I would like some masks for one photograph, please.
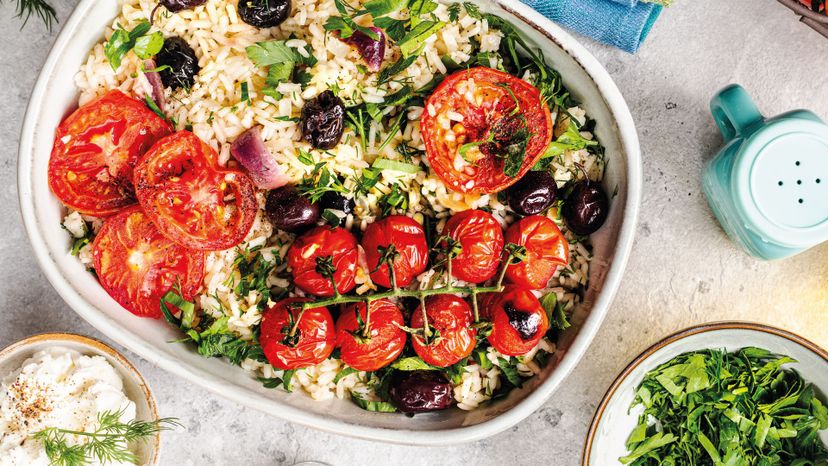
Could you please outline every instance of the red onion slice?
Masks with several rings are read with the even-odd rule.
[[[152,89],[151,97],[155,103],[162,112],[165,112],[165,98],[164,87],[159,73],[154,71],[146,72],[144,74]],[[145,70],[153,70],[157,67],[155,61],[152,59],[143,60],[143,65]]]
[[[260,134],[260,127],[256,126],[241,134],[232,144],[230,150],[233,156],[247,171],[253,181],[260,189],[275,189],[285,185],[290,181],[288,177],[282,173],[281,169],[265,146]]]
[[[379,70],[384,59],[386,46],[386,38],[382,30],[376,27],[368,28],[373,31],[380,37],[376,41],[366,34],[360,31],[356,31],[349,37],[345,39],[339,39],[356,48],[368,66],[368,69],[375,72]]]

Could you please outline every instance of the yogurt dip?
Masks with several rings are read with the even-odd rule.
[[[107,411],[122,412],[121,421],[125,423],[136,418],[136,406],[124,393],[122,380],[115,369],[104,357],[83,355],[79,352],[63,347],[53,347],[36,353],[24,362],[21,367],[4,378],[0,384],[0,466],[49,466],[50,462],[41,442],[31,438],[36,432],[52,427],[87,432],[93,432],[98,426],[98,414]],[[84,440],[70,435],[66,438],[71,445]],[[92,460],[91,465],[101,464]],[[132,464],[128,463],[106,463],[111,464]]]

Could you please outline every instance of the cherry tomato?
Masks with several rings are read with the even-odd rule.
[[[438,338],[426,346],[421,336],[412,336],[412,345],[415,351],[425,362],[438,367],[446,367],[456,363],[471,354],[476,344],[475,336],[477,332],[471,327],[473,319],[471,308],[464,300],[456,296],[447,294],[433,296],[426,299],[426,311],[431,330],[438,332]],[[422,308],[418,307],[411,317],[411,328],[424,328]]]
[[[488,339],[491,345],[500,353],[511,356],[517,356],[524,355],[537,345],[549,328],[549,321],[544,309],[538,300],[530,290],[514,285],[507,285],[503,292],[487,300],[485,313],[491,319],[493,327]]]
[[[402,353],[406,340],[406,333],[399,327],[405,324],[401,311],[394,303],[386,299],[381,299],[370,302],[370,322],[366,314],[366,305],[361,302],[347,306],[340,315],[336,323],[337,345],[340,349],[342,362],[359,371],[374,371],[386,366],[392,362]],[[353,333],[358,333],[360,325],[356,316],[358,311],[361,322],[367,323],[370,329],[369,338],[364,338]]]
[[[266,357],[272,366],[284,370],[291,370],[316,365],[328,358],[333,351],[335,342],[335,330],[332,316],[326,307],[310,308],[303,312],[296,306],[311,300],[304,298],[286,298],[272,305],[263,314],[259,339]],[[293,338],[288,334],[298,318],[298,326]]]
[[[129,311],[138,316],[156,318],[161,317],[160,300],[178,281],[184,299],[191,300],[200,289],[204,272],[204,252],[185,249],[162,235],[139,206],[134,206],[108,218],[104,223],[93,243],[93,264],[101,284],[110,296]]]
[[[505,241],[526,247],[526,258],[521,263],[511,265],[507,268],[506,275],[510,282],[532,289],[541,289],[545,287],[559,266],[566,266],[569,261],[569,252],[568,243],[555,223],[549,218],[539,215],[525,217],[509,226],[506,232]]]
[[[335,271],[333,275],[336,282],[339,293],[347,293],[355,287],[355,277],[358,259],[357,239],[347,230],[340,227],[318,226],[298,237],[291,246],[287,255],[288,265],[291,267],[295,285],[307,293],[324,297],[334,296],[333,287],[330,280],[317,272],[317,259],[330,256]]]
[[[541,157],[551,139],[553,124],[549,108],[543,101],[538,89],[522,79],[494,69],[478,67],[457,72],[445,78],[427,100],[420,122],[420,126],[430,166],[451,190],[467,193],[491,193],[500,191],[518,181]]]
[[[366,254],[367,264],[371,271],[370,276],[373,282],[384,287],[391,287],[388,266],[384,264],[377,268],[380,258],[379,247],[387,248],[391,244],[399,254],[394,263],[393,268],[395,275],[396,284],[401,287],[407,286],[418,275],[425,271],[428,260],[428,247],[424,231],[421,225],[411,218],[401,215],[391,215],[371,224],[367,227],[363,235],[362,244]]]
[[[113,90],[76,110],[58,126],[48,167],[49,186],[62,203],[85,214],[96,216],[110,215],[136,202],[133,184],[133,169],[139,157],[155,142],[171,132],[170,125],[141,103],[117,90]]]
[[[179,244],[192,249],[207,250],[219,250],[231,248],[242,241],[252,226],[258,209],[254,184],[246,174],[240,171],[219,167],[217,152],[189,131],[181,131],[160,140],[141,157],[135,168],[135,184],[137,197],[145,211],[163,234]]]
[[[482,210],[467,210],[454,215],[447,221],[442,234],[460,242],[462,250],[452,261],[452,275],[461,280],[472,283],[481,283],[493,277],[498,270],[501,254],[504,244],[503,234],[500,225],[492,215]]]

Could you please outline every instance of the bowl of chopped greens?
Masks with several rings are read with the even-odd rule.
[[[595,414],[585,443],[582,465],[596,466],[605,465],[792,465],[803,466],[828,464],[828,407],[825,395],[828,390],[828,352],[802,337],[781,329],[748,322],[719,322],[692,327],[672,335],[650,347],[629,364],[609,388]]]

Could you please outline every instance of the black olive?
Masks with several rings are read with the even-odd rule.
[[[539,214],[549,208],[555,201],[557,197],[557,185],[555,180],[549,171],[530,171],[522,178],[513,185],[507,189],[507,193],[509,205],[513,211],[523,216]]]
[[[321,215],[318,205],[312,203],[298,191],[295,187],[288,185],[268,192],[265,206],[265,210],[273,226],[286,232],[297,232],[315,225]]]
[[[389,389],[390,400],[402,413],[419,413],[445,409],[451,406],[453,400],[451,384],[441,372],[428,370],[419,370],[415,371],[397,371],[392,376]]]
[[[164,6],[169,12],[175,13],[187,9],[192,9],[205,3],[208,0],[160,0],[156,6],[152,11],[150,15],[151,22],[154,18],[155,12],[159,6]]]
[[[291,0],[239,0],[238,5],[238,12],[241,19],[248,24],[258,28],[269,28],[277,26],[284,22],[290,16],[291,6]]]
[[[607,217],[609,208],[609,200],[601,185],[587,180],[577,181],[564,202],[562,214],[569,229],[576,234],[585,236],[594,233],[603,225]]]
[[[315,148],[325,150],[333,149],[339,142],[344,130],[344,121],[345,107],[343,101],[330,90],[326,90],[310,101],[306,102],[301,112],[301,125],[303,138]]]
[[[504,310],[509,320],[509,324],[517,331],[523,340],[531,340],[536,334],[539,328],[541,321],[541,317],[539,314],[531,312],[527,312],[514,308],[512,305],[508,304],[504,306]]]
[[[333,191],[329,191],[324,193],[319,202],[320,210],[331,209],[340,211],[347,215],[353,213],[355,205],[355,201],[351,198],[346,197]]]
[[[174,90],[181,87],[188,88],[192,87],[196,75],[200,70],[197,58],[194,51],[185,40],[179,37],[171,37],[166,39],[161,50],[155,57],[156,66],[160,68],[163,67],[159,72],[163,85]]]

